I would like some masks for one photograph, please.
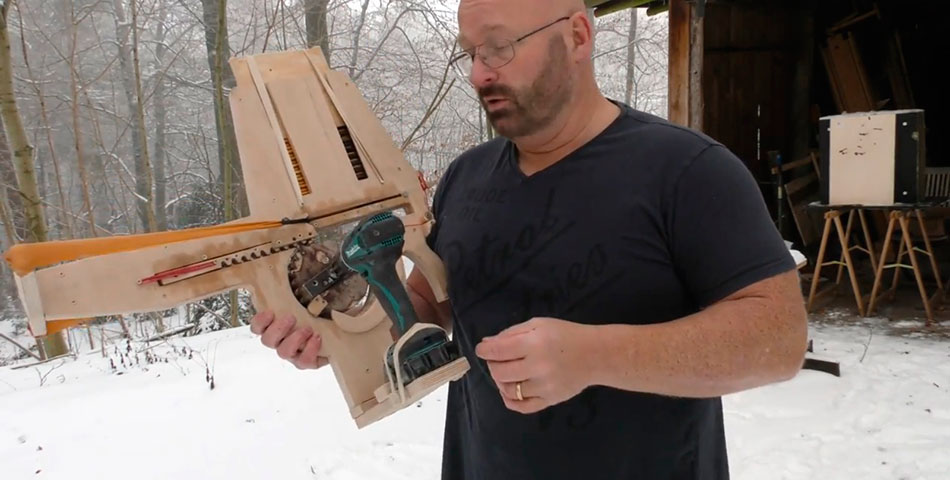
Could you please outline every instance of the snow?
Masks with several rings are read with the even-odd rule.
[[[87,352],[74,359],[22,369],[0,368],[0,479],[46,478],[147,479],[191,478],[254,479],[266,478],[379,479],[437,478],[441,447],[440,406],[444,405],[444,391],[426,398],[397,417],[357,431],[330,370],[298,371],[262,346],[247,326],[193,337],[172,339],[150,350],[162,363],[146,364],[144,351],[138,356],[138,366],[124,367],[112,348],[107,359],[97,352]],[[206,363],[213,373],[214,390],[206,380]],[[131,364],[144,344],[132,344]],[[109,360],[114,360],[119,368],[113,373]],[[194,350],[190,359],[181,349]],[[47,376],[44,385],[40,387],[40,374]]]
[[[247,326],[183,338],[177,337],[157,342],[110,345],[105,353],[90,349],[85,333],[72,336],[80,351],[78,357],[26,368],[0,367],[0,478],[5,479],[138,479],[200,478],[205,479],[438,480],[447,389],[445,385],[416,404],[359,431],[354,425],[330,368],[301,372],[261,345]],[[735,480],[796,479],[928,480],[950,477],[950,339],[915,332],[917,320],[863,319],[832,311],[809,327],[815,350],[809,357],[841,363],[841,377],[806,369],[789,381],[727,396],[723,399],[731,475]],[[0,358],[12,358],[13,346],[0,340]],[[0,321],[0,331],[14,337],[11,321]],[[179,327],[185,321],[178,316],[166,320],[167,328]],[[33,345],[20,335],[21,344]]]
[[[796,265],[800,268],[806,264],[807,264],[807,257],[801,252],[793,248],[793,243],[786,240],[785,243],[788,249],[790,254],[795,262]]]
[[[146,364],[145,344],[132,343],[133,354],[121,355],[127,345],[109,346],[107,358],[87,348],[76,358],[23,369],[0,368],[0,474],[5,479],[157,479],[180,478],[227,479],[439,479],[446,387],[442,388],[412,406],[360,431],[350,418],[330,370],[298,371],[261,345],[248,326],[153,344],[149,350],[161,363]],[[946,479],[950,460],[950,341],[919,335],[887,336],[873,318],[849,326],[811,326],[816,358],[841,362],[841,378],[808,369],[787,382],[724,397],[730,467],[735,479]],[[206,379],[206,364],[214,379],[214,390]]]

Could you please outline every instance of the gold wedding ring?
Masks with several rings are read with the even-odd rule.
[[[519,401],[523,401],[524,399],[522,392],[522,382],[518,381],[516,385],[516,394]]]

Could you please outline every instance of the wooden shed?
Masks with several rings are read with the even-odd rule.
[[[926,167],[950,167],[947,74],[939,74],[949,56],[945,1],[919,0],[587,0],[597,15],[610,14],[630,7],[669,12],[669,119],[703,131],[735,151],[759,181],[772,215],[788,214],[790,205],[778,196],[778,184],[811,169],[816,162],[800,162],[803,168],[778,181],[772,169],[778,160],[787,164],[819,153],[819,118],[842,113],[923,108],[926,122]],[[782,228],[790,238],[803,235],[790,214]],[[809,245],[816,239],[789,238]]]

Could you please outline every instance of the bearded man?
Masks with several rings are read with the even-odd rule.
[[[449,328],[473,369],[449,387],[442,468],[444,480],[609,479],[720,480],[729,478],[721,396],[792,378],[800,370],[806,350],[807,321],[794,262],[769,217],[755,181],[739,159],[716,140],[604,97],[595,82],[592,63],[593,31],[582,0],[461,0],[458,11],[460,56],[452,61],[468,78],[499,137],[464,152],[445,170],[432,205],[437,220],[428,242],[448,268],[449,301],[438,305],[419,271],[411,272],[407,286],[421,320]],[[264,342],[300,368],[314,368],[327,363],[319,354],[320,339],[265,311],[253,318],[252,328]]]

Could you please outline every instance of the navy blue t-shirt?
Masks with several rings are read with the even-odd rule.
[[[516,147],[506,138],[497,138],[465,152],[448,167],[437,188],[433,206],[436,222],[428,243],[446,264],[453,317],[453,335],[472,367],[467,375],[449,387],[443,458],[443,480],[556,480],[560,479],[721,480],[729,477],[721,400],[672,397],[593,386],[567,401],[528,416],[507,409],[486,365],[473,351],[481,339],[538,315],[589,324],[646,324],[670,321],[691,314],[749,284],[794,268],[793,260],[769,216],[756,183],[742,162],[722,145],[705,136],[621,104],[621,115],[593,140],[550,167],[528,177],[518,169]]]

